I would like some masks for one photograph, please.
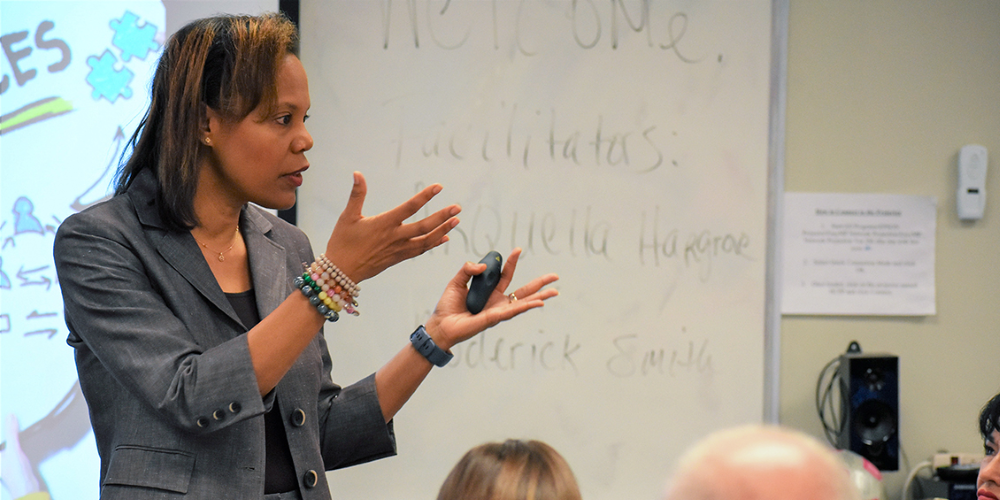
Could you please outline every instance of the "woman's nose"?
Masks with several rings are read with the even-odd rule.
[[[300,137],[298,137],[294,143],[295,152],[304,152],[310,150],[313,146],[314,143],[311,134],[303,127]]]
[[[981,463],[977,484],[980,486],[987,482],[991,482],[995,485],[1000,486],[1000,460],[996,460],[996,455],[987,455]]]

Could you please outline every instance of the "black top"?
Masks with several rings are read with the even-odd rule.
[[[270,412],[265,413],[265,439],[266,449],[265,480],[265,494],[298,491],[298,484],[285,430],[282,422],[279,402],[277,398]],[[227,298],[242,322],[249,329],[256,325],[260,320],[253,289],[244,292],[236,293],[226,293]]]

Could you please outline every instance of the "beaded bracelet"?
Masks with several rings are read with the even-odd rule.
[[[353,297],[358,297],[361,288],[355,283],[333,264],[324,254],[321,253],[317,261],[327,273]]]
[[[339,298],[346,304],[357,305],[356,301],[347,288],[336,280],[329,271],[322,268],[320,264],[315,262],[310,265],[305,265],[305,273],[304,277],[308,276],[319,289],[317,292],[322,291],[331,296]]]
[[[311,264],[302,263],[305,270],[302,276],[296,277],[293,282],[307,297],[312,305],[329,321],[336,321],[341,311],[358,317],[356,298],[361,288],[350,279],[322,254],[319,258]]]
[[[338,320],[339,316],[338,312],[329,308],[317,295],[311,285],[307,284],[302,276],[298,276],[293,279],[293,285],[297,288],[307,297],[310,302],[325,319],[330,322],[334,322]]]
[[[349,295],[345,297],[343,291],[337,291],[339,287],[331,289],[329,284],[320,276],[316,274],[311,274],[307,271],[300,277],[304,285],[310,288],[313,296],[328,308],[338,313],[342,310],[347,313],[358,317],[359,313],[354,307],[356,304]]]

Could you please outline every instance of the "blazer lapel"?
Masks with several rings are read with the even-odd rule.
[[[150,236],[151,242],[156,246],[161,256],[212,304],[232,319],[238,324],[242,323],[215,278],[196,242],[189,232],[157,232]]]
[[[172,267],[204,297],[217,308],[238,324],[242,323],[220,287],[192,235],[186,231],[174,231],[167,229],[160,216],[155,193],[155,180],[151,172],[147,170],[139,174],[128,191],[140,222],[144,225],[157,228],[146,232],[148,239],[168,264]]]
[[[166,228],[160,217],[155,194],[155,180],[149,171],[140,174],[128,190],[141,223],[158,229],[146,232],[151,244],[155,246],[162,257],[209,302],[238,324],[242,323],[220,287],[193,237],[189,232],[172,231]],[[247,249],[251,276],[260,318],[267,316],[288,296],[291,278],[286,272],[286,250],[270,238],[272,226],[256,207],[247,205],[241,213],[241,227]]]
[[[272,312],[288,296],[291,277],[287,275],[286,254],[285,249],[270,238],[272,227],[271,223],[260,213],[256,207],[249,206],[243,211],[244,236],[247,247],[250,271],[260,317],[263,318]]]

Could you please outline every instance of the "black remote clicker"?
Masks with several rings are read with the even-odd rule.
[[[485,306],[490,296],[499,282],[501,275],[502,257],[497,251],[490,251],[479,263],[487,265],[483,272],[473,277],[471,282],[466,301],[467,309],[473,314],[479,313]]]

